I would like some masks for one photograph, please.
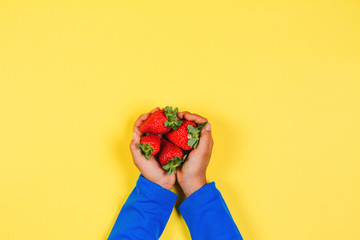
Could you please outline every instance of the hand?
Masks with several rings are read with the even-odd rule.
[[[140,130],[140,126],[151,114],[160,108],[156,108],[149,113],[141,115],[137,120],[134,125],[133,132],[133,139],[130,144],[130,149],[133,159],[134,163],[139,170],[146,179],[157,184],[166,189],[171,190],[175,183],[176,179],[175,174],[168,175],[167,171],[164,170],[157,161],[153,155],[148,161],[142,154],[140,149],[137,149],[137,146],[140,142],[140,138],[144,135]]]
[[[209,123],[202,129],[198,147],[192,150],[187,159],[184,163],[182,167],[177,170],[176,177],[179,184],[187,197],[202,187],[206,184],[206,170],[209,163],[212,151],[213,143],[211,132],[211,126]],[[177,116],[181,119],[184,119],[195,122],[199,124],[207,122],[207,119],[195,114],[191,114],[188,112],[179,112]]]

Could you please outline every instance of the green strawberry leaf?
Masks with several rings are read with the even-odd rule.
[[[190,147],[194,147],[194,146],[196,143],[197,141],[198,143],[198,139],[194,138],[192,138],[188,140],[188,146]]]
[[[169,165],[165,165],[162,167],[166,170],[169,170],[170,168],[170,166]]]
[[[166,170],[168,171],[168,175],[171,175],[172,172],[176,173],[176,168],[181,166],[185,160],[187,156],[188,155],[186,155],[181,158],[178,156],[169,161],[168,163],[163,166],[162,166],[164,170]]]
[[[149,160],[151,156],[151,154],[154,150],[150,144],[146,144],[140,143],[137,145],[137,149],[141,149],[142,154],[146,157],[145,158]]]
[[[178,111],[178,110],[177,106],[173,111],[173,108],[169,106],[166,106],[164,110],[165,114],[165,115],[167,119],[164,124],[164,126],[171,128],[174,130],[177,130],[178,128],[182,123],[182,121],[180,120],[176,120],[177,115]]]
[[[196,134],[198,131],[196,127],[195,129],[192,125],[188,125],[187,128],[189,133],[192,134]]]
[[[196,128],[191,125],[188,125],[187,127],[188,131],[191,136],[191,137],[188,141],[188,146],[193,148],[195,149],[198,145],[200,139],[200,135],[201,131],[203,128],[208,122],[204,122],[206,123],[199,124]]]
[[[197,129],[200,131],[204,128],[202,127],[205,127],[206,126],[208,122],[204,122],[204,123],[198,125]]]

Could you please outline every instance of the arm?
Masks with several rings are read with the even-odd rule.
[[[108,239],[110,240],[119,239],[137,239],[141,240],[152,239],[158,239],[161,235],[171,214],[177,198],[176,194],[148,180],[142,175],[140,175],[135,188],[130,195],[121,210]]]
[[[140,138],[143,134],[139,129],[140,125],[151,115],[148,113],[140,116],[134,125],[133,134],[133,139],[130,145],[130,149],[134,163],[141,173],[136,185],[126,202],[122,208],[108,239],[112,240],[117,239],[137,239],[141,240],[154,239],[158,239],[163,231],[173,209],[177,196],[176,194],[170,191],[174,184],[176,179],[175,174],[167,175],[167,173],[159,164],[153,156],[148,160],[143,156],[137,146],[140,142]],[[152,112],[159,110],[156,107]]]
[[[187,199],[180,205],[179,209],[190,231],[193,240],[211,240],[215,239],[228,240],[242,239],[241,235],[231,215],[221,194],[216,187],[214,182],[206,184],[206,170],[211,158],[213,144],[213,140],[211,134],[211,125],[207,124],[202,130],[198,147],[190,153],[187,160],[177,172],[177,179]],[[180,112],[178,118],[194,121],[198,124],[208,121],[200,116],[186,112]]]
[[[193,240],[207,239],[208,240],[216,239],[227,240],[241,240],[243,239],[239,231],[221,194],[216,187],[214,182],[207,184],[192,194],[180,205],[179,209],[190,231],[191,236]]]

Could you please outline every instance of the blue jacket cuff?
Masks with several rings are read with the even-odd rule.
[[[182,214],[185,213],[193,208],[197,208],[200,204],[201,205],[206,203],[203,201],[208,201],[208,199],[216,195],[217,194],[217,190],[215,184],[215,182],[212,182],[205,185],[201,188],[189,196],[189,197],[185,199],[179,207],[179,209]]]
[[[155,200],[162,203],[173,207],[174,206],[178,196],[174,193],[171,191],[164,188],[157,184],[152,182],[147,179],[141,174],[140,175],[137,181],[137,186],[144,195],[150,199]]]

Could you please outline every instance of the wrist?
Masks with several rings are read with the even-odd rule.
[[[163,182],[165,183],[161,183],[157,184],[159,185],[163,188],[169,190],[171,190],[174,184],[172,184],[167,182]]]
[[[154,183],[160,186],[165,189],[170,190],[171,190],[174,184],[174,183],[167,181],[162,178],[154,178],[148,177],[144,175],[143,175],[145,178]]]
[[[187,197],[188,197],[195,192],[204,186],[207,182],[206,183],[206,178],[198,178],[200,179],[196,179],[187,181],[179,182],[179,184],[181,187],[187,199]]]

